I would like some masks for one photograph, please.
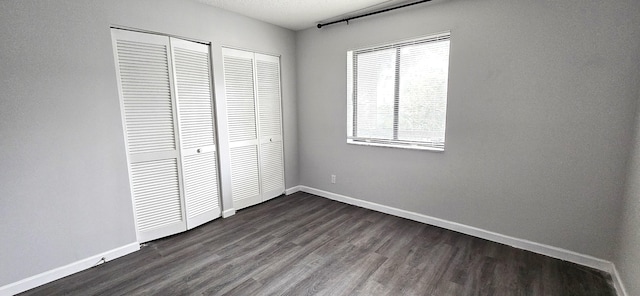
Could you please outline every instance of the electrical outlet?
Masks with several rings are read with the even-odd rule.
[[[333,175],[332,173],[331,178],[331,183],[334,184],[336,183],[336,175]]]

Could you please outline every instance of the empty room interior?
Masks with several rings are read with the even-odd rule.
[[[0,10],[0,295],[235,295],[640,295],[640,2],[633,0],[607,1],[584,0],[542,1],[459,0],[251,1],[214,0],[2,0]]]

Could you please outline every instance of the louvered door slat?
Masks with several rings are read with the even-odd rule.
[[[257,83],[259,106],[260,133],[261,137],[266,136],[281,135],[282,128],[281,123],[281,108],[280,81],[279,64],[274,61],[268,61],[257,59],[256,61],[257,77]]]
[[[131,164],[131,175],[134,200],[137,213],[136,217],[139,231],[144,231],[182,221],[182,218],[177,161],[173,159],[161,160],[137,163]]]
[[[116,40],[121,84],[123,95],[124,111],[129,153],[142,153],[176,149],[173,116],[173,109],[170,90],[169,69],[167,54],[167,46],[126,40]],[[142,108],[145,112],[136,112],[137,105],[153,105],[153,108]],[[157,136],[148,138],[142,130],[153,132]],[[158,124],[157,118],[164,118],[164,124]],[[154,76],[147,75],[149,72],[158,73]],[[144,94],[147,96],[143,98],[134,94]]]
[[[255,108],[253,69],[253,61],[250,59],[225,55],[224,58],[224,75],[227,105],[227,112],[229,127],[229,138],[231,142],[257,139]]]
[[[213,111],[212,102],[209,47],[205,45],[178,39],[171,38],[174,70],[180,129],[180,145],[182,153],[182,161],[187,224],[188,229],[201,225],[220,216],[221,210],[219,202],[219,194]]]
[[[260,202],[260,188],[258,168],[258,153],[256,145],[252,145],[233,148],[230,150],[232,198],[233,196],[234,207],[238,208],[242,208],[246,206]]]
[[[262,188],[264,192],[278,191],[282,193],[281,189],[284,189],[284,179],[283,177],[284,173],[282,163],[283,165],[282,153],[283,155],[282,142],[274,142],[272,143],[266,143],[260,145],[261,153],[260,157],[262,164]]]
[[[196,154],[185,157],[183,165],[184,169],[185,194],[188,198],[187,203],[187,214],[188,218],[194,218],[213,209],[219,209],[218,180],[216,163],[217,163],[215,151],[204,154]]]
[[[177,91],[178,102],[179,106],[181,146],[184,149],[211,145],[215,145],[214,138],[212,105],[210,88],[211,84],[209,72],[209,56],[207,52],[198,52],[174,46],[173,48]],[[199,74],[196,79],[191,75],[186,74],[197,69]],[[193,94],[193,89],[196,88],[202,91],[196,95]],[[202,132],[197,135],[191,135],[196,131]]]

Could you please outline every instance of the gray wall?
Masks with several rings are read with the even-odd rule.
[[[640,107],[636,116],[636,132],[635,139],[632,145],[633,151],[630,159],[629,172],[627,182],[624,209],[621,216],[620,234],[618,243],[616,256],[614,262],[627,291],[628,295],[640,295],[640,191]]]
[[[452,221],[609,260],[613,258],[623,194],[627,157],[633,131],[633,121],[638,92],[640,54],[640,2],[633,0],[606,2],[592,0],[550,1],[449,0],[437,1],[404,10],[324,28],[297,32],[300,184],[360,199]],[[451,30],[451,50],[446,142],[446,151],[442,153],[350,145],[346,145],[346,50],[441,32]],[[330,184],[330,174],[337,174],[337,184]]]
[[[220,49],[223,45],[282,55],[287,188],[301,184],[608,259],[614,258],[631,295],[640,294],[638,263],[640,195],[640,149],[635,149],[617,254],[613,251],[623,206],[625,163],[631,142],[638,91],[640,53],[640,4],[635,1],[472,1],[454,0],[442,1],[332,27],[293,32],[190,1],[162,0],[72,1],[0,0],[0,222],[0,286],[136,241],[135,236],[109,26],[119,25],[212,41],[216,96],[223,97]],[[346,50],[437,32],[452,30],[452,44],[447,139],[447,151],[441,153],[346,145]],[[337,184],[330,184],[330,173],[338,176]],[[228,179],[222,185],[228,190]]]
[[[297,140],[295,91],[295,34],[291,31],[190,1],[177,0],[119,1],[78,1],[0,0],[0,138],[0,266],[0,286],[14,282],[136,241],[128,179],[125,149],[110,32],[111,24],[183,36],[212,42],[215,86],[220,97],[222,88],[221,46],[226,45],[282,55],[286,164],[286,183],[288,187],[298,185]]]

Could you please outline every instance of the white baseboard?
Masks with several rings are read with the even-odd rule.
[[[611,274],[614,286],[616,290],[618,296],[628,296],[628,293],[627,293],[619,273],[618,273],[617,269],[614,264],[612,273]]]
[[[236,214],[236,210],[233,208],[231,209],[229,209],[222,212],[222,218],[227,218],[232,216]]]
[[[286,195],[290,195],[295,193],[301,191],[301,187],[303,187],[299,185],[297,186],[296,186],[286,189],[285,192]]]
[[[609,261],[568,250],[502,234],[450,221],[383,205],[354,198],[305,186],[299,186],[301,191],[349,204],[404,218],[440,227],[462,233],[536,253],[586,266],[607,272],[613,275],[614,265]]]
[[[13,283],[0,287],[0,295],[14,295],[53,281],[92,267],[102,263],[100,259],[104,258],[107,262],[139,250],[140,248],[139,244],[136,242],[95,255],[69,264],[64,266],[53,269]]]

